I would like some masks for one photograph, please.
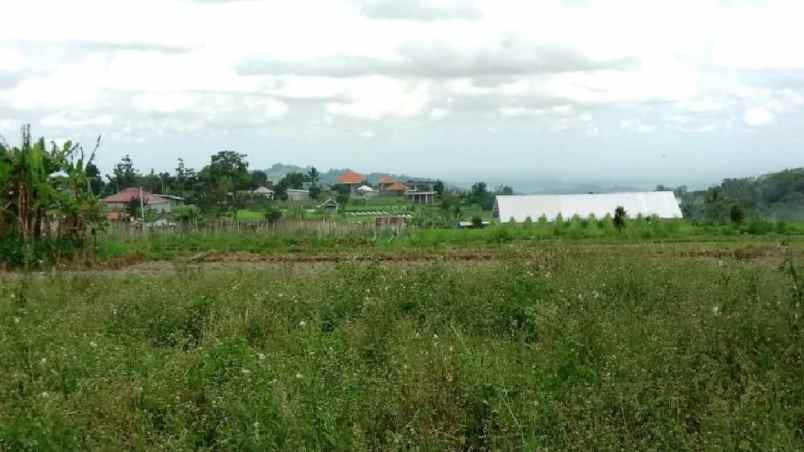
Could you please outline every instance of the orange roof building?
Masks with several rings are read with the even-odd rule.
[[[390,184],[384,188],[384,191],[390,192],[403,193],[407,191],[408,187],[401,183],[397,181],[392,181],[394,182]]]
[[[365,179],[364,176],[351,170],[347,170],[337,178],[337,182],[340,184],[352,186],[358,186],[362,184]]]

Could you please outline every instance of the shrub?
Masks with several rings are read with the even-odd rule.
[[[613,224],[618,231],[622,231],[626,225],[626,220],[627,214],[625,210],[622,206],[618,206],[615,210],[613,220]]]

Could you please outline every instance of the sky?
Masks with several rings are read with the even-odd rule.
[[[252,168],[266,168],[276,162],[435,177],[451,181],[591,180],[627,184],[698,185],[804,165],[804,26],[804,1],[727,0],[623,1],[611,0],[310,0],[278,1],[242,0],[13,0],[3,4],[5,21],[0,29],[0,133],[10,145],[18,142],[20,124],[31,123],[34,135],[57,141],[72,139],[89,146],[102,134],[98,165],[106,172],[126,153],[139,169],[175,169],[177,157],[198,169],[217,151],[229,149],[247,154]]]

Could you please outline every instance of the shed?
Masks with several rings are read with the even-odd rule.
[[[274,199],[275,192],[272,190],[264,186],[260,186],[252,191],[252,193],[256,196],[263,197],[270,200]]]
[[[548,221],[554,221],[559,215],[566,220],[576,216],[586,218],[592,215],[599,218],[614,214],[615,208],[622,206],[629,217],[644,216],[655,216],[666,219],[677,218],[683,218],[679,204],[673,193],[669,191],[659,191],[657,192],[642,192],[620,193],[553,195],[500,195],[496,197],[495,208],[495,215],[502,222],[507,222],[512,219],[517,222],[523,222],[529,219],[536,221],[544,216]]]
[[[286,191],[288,201],[307,201],[310,197],[309,190],[299,189],[292,189],[288,188]]]
[[[339,204],[334,199],[330,198],[316,207],[319,209],[328,212],[333,213],[337,212],[339,208]]]

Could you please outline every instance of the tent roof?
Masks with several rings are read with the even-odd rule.
[[[375,191],[372,187],[365,185],[363,185],[357,188],[358,191],[371,192]]]
[[[593,215],[599,219],[609,214],[613,215],[616,208],[622,206],[629,217],[656,215],[661,218],[682,218],[683,216],[673,192],[664,191],[662,192],[646,192],[590,194],[554,195],[500,196],[496,196],[496,208],[500,221],[507,222],[512,218],[517,222],[522,222],[529,218],[534,221],[544,216],[550,221],[555,220],[559,214],[565,219],[569,219],[577,215],[583,218]]]
[[[275,192],[267,187],[261,186],[252,191],[254,192],[252,193],[263,194],[270,194]]]

